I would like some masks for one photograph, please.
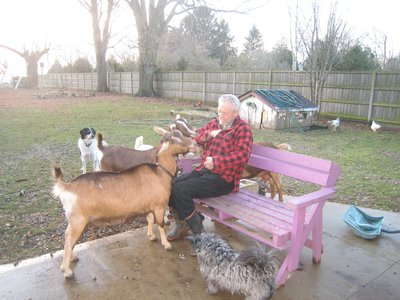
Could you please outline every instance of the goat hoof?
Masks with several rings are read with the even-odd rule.
[[[64,278],[67,279],[72,279],[74,276],[74,274],[72,270],[68,270],[64,272]]]
[[[71,258],[70,262],[71,260],[71,262],[75,262],[79,261],[79,259],[76,255],[72,255]]]
[[[156,235],[149,235],[147,236],[150,241],[156,241],[157,239]]]
[[[172,245],[169,243],[165,245],[164,246],[165,250],[171,250],[172,249]]]

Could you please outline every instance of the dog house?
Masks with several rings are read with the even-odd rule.
[[[313,125],[318,106],[314,104],[303,96],[291,90],[277,89],[259,89],[247,92],[238,98],[241,102],[240,117],[245,120],[253,127],[259,129],[265,128],[277,130],[295,128],[302,130],[307,129]]]

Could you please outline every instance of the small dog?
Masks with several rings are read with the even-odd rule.
[[[214,233],[201,233],[203,234],[187,237],[191,242],[196,253],[201,273],[207,283],[207,292],[214,295],[219,290],[226,290],[232,293],[240,293],[245,295],[247,300],[270,299],[275,291],[275,280],[278,267],[278,257],[275,250],[270,251],[266,251],[260,247],[251,247],[245,250],[240,254],[234,251],[229,244],[218,235]]]
[[[92,160],[93,164],[93,171],[100,171],[100,165],[97,153],[97,141],[95,137],[96,135],[96,130],[93,128],[87,127],[89,128],[83,128],[80,132],[80,137],[78,140],[78,146],[80,153],[80,157],[82,161],[82,169],[84,175],[87,171],[87,163]]]

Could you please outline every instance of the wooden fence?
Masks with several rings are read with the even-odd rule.
[[[400,72],[333,72],[328,76],[324,89],[320,110],[320,115],[332,117],[340,116],[347,119],[366,121],[373,120],[384,123],[400,125]],[[232,93],[238,96],[248,91],[261,88],[276,89],[291,89],[310,99],[310,89],[308,83],[307,73],[299,71],[270,71],[266,72],[246,71],[230,71],[228,72],[164,72],[156,73],[154,84],[155,91],[163,97],[195,101],[203,101],[207,103],[216,103],[219,96],[228,93]],[[39,82],[39,87],[73,88],[80,89],[95,90],[97,85],[97,73],[76,73],[40,75]],[[126,72],[120,73],[112,72],[108,74],[109,89],[114,92],[133,94],[138,93],[139,77],[138,72]]]

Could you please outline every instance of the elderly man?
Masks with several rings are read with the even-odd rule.
[[[235,95],[227,94],[221,96],[218,100],[218,118],[212,120],[202,127],[198,129],[198,135],[195,139],[199,146],[203,147],[202,161],[200,166],[195,169],[191,173],[185,174],[175,179],[170,197],[169,206],[171,207],[176,223],[175,229],[167,235],[168,240],[172,241],[180,238],[187,233],[189,226],[193,234],[198,234],[202,232],[203,228],[202,222],[204,217],[195,211],[196,210],[193,198],[202,198],[215,197],[238,191],[241,175],[244,167],[248,161],[252,147],[253,141],[251,129],[249,125],[239,117],[240,103],[239,99]]]

